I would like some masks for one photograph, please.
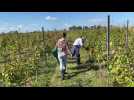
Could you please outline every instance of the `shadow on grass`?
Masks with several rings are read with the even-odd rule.
[[[69,73],[71,74],[67,76],[67,79],[71,79],[71,78],[76,76],[82,73],[84,73],[90,70],[95,70],[95,71],[99,70],[99,66],[96,66],[91,65],[87,66],[82,66],[80,67],[76,66],[72,68],[69,69],[73,70],[77,70],[75,72]],[[83,65],[84,65],[84,64],[83,63]]]
[[[87,69],[75,72],[70,73],[67,77],[67,79],[71,79],[73,77],[78,75],[78,74],[86,72],[90,70],[90,68]]]
[[[86,69],[90,69],[89,68],[94,70],[98,70],[99,68],[99,66],[95,65],[93,65],[85,63],[86,64],[80,64],[80,66],[75,66],[71,68],[68,69],[75,70]]]
[[[79,80],[77,80],[75,84],[72,84],[68,86],[70,87],[91,87],[92,85],[91,84],[92,80],[90,79],[89,78],[87,82],[86,82]]]
[[[71,79],[71,78],[76,76],[82,73],[84,73],[90,70],[95,70],[95,71],[99,70],[99,66],[94,65],[94,62],[92,61],[93,62],[89,61],[91,62],[87,61],[85,63],[81,64],[79,65],[81,66],[76,66],[68,68],[68,69],[73,70],[74,70],[76,71],[68,74],[64,76],[66,76],[65,79],[66,80],[67,79]],[[59,65],[58,64],[58,66],[59,66]]]

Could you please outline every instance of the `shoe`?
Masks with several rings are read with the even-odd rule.
[[[64,80],[64,73],[65,72],[61,71],[61,79]]]
[[[69,74],[66,72],[64,72],[64,74]]]
[[[77,66],[81,65],[83,63],[77,63]]]
[[[66,70],[67,69],[63,70],[64,74],[67,74]]]
[[[81,63],[80,63],[78,64],[77,64],[76,68],[78,69],[82,68],[80,67]]]
[[[60,78],[63,80],[64,80],[64,77]]]
[[[82,63],[79,63],[80,66]]]

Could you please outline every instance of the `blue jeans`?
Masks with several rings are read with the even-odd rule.
[[[66,69],[67,60],[67,56],[66,55],[62,55],[61,49],[60,51],[58,48],[58,57],[60,65],[60,71],[65,71]]]
[[[72,51],[72,56],[74,57],[75,55],[77,62],[77,64],[80,64],[80,46],[76,45],[74,46],[73,47],[71,51]]]

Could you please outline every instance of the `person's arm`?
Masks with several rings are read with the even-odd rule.
[[[67,49],[70,55],[72,56],[71,49],[70,50],[69,45],[67,41]]]
[[[79,43],[82,48],[84,45],[83,41],[82,40],[81,38],[79,42]]]
[[[85,48],[86,49],[85,45],[84,44],[85,41],[81,39],[80,43],[81,47]]]

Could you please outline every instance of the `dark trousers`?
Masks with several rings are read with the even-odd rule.
[[[72,56],[75,57],[76,57],[77,65],[81,64],[80,63],[80,46],[76,46],[78,45],[74,46],[73,45],[72,52]]]

